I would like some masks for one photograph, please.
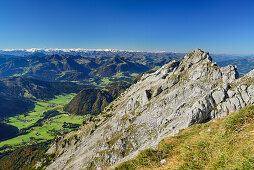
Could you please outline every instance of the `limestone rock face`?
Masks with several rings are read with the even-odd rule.
[[[215,118],[224,116],[245,106],[254,103],[254,75],[253,71],[239,79],[236,67],[232,66],[221,68],[214,63],[208,53],[196,49],[188,54],[182,59],[178,61],[172,61],[162,67],[154,73],[143,75],[140,81],[130,87],[117,99],[112,102],[109,106],[105,108],[104,112],[92,121],[81,127],[79,131],[68,134],[54,143],[48,151],[48,153],[55,153],[58,157],[54,161],[47,169],[104,169],[110,169],[119,163],[135,157],[139,151],[146,148],[155,147],[163,138],[177,134],[179,130],[184,129],[193,124],[205,122]]]

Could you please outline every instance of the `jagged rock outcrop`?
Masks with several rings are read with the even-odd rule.
[[[143,75],[140,81],[130,87],[117,99],[110,104],[101,115],[89,122],[76,132],[73,132],[55,142],[48,151],[48,153],[55,153],[57,157],[52,164],[47,167],[47,169],[110,169],[119,163],[127,160],[136,156],[139,150],[151,147],[155,147],[165,137],[177,134],[180,130],[191,126],[192,124],[205,122],[215,118],[224,116],[245,106],[254,103],[254,73],[253,71],[239,79],[236,67],[230,66],[220,68],[214,63],[208,53],[196,49],[188,54],[182,59],[178,61],[172,61],[162,67],[157,71],[151,74]]]

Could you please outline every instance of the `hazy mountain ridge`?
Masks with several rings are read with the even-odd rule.
[[[150,69],[150,68],[144,65],[130,60],[126,58],[116,57],[117,58],[113,58],[107,61],[101,66],[97,68],[97,69],[90,73],[91,76],[107,77],[112,76],[120,72],[137,73],[141,73],[146,71]]]
[[[223,67],[229,65],[236,65],[241,76],[245,75],[246,74],[250,71],[254,69],[254,58],[252,57],[242,57],[240,58],[229,60],[217,62],[218,65]]]
[[[0,79],[0,97],[1,101],[0,106],[0,116],[10,116],[16,114],[24,113],[34,108],[33,101],[39,99],[48,99],[53,98],[57,95],[68,93],[77,93],[81,90],[87,86],[82,85],[78,85],[74,83],[62,82],[48,82],[22,77],[14,77],[10,78]]]
[[[243,107],[254,103],[254,76],[253,71],[241,78],[239,78],[235,67],[229,66],[221,68],[211,61],[209,54],[199,50],[194,50],[179,61],[173,61],[165,65],[157,71],[151,74],[143,75],[140,80],[129,88],[116,100],[106,107],[103,113],[99,115],[78,131],[69,134],[55,142],[48,151],[48,154],[55,154],[56,156],[53,162],[47,169],[61,168],[65,169],[96,168],[111,168],[123,161],[127,160],[136,156],[139,150],[156,146],[163,138],[177,134],[179,130],[184,129],[194,124],[205,122],[218,117],[222,117]]]
[[[0,73],[1,77],[17,76],[21,76],[32,77],[36,79],[38,79],[46,81],[69,80],[69,79],[73,81],[74,80],[87,78],[90,71],[90,69],[83,67],[77,63],[70,57],[63,56],[57,55],[53,55],[51,56],[47,56],[41,57],[37,56],[26,58],[22,58],[14,59],[8,62],[4,63],[0,65]]]
[[[74,50],[43,50],[34,49],[30,50],[14,50],[0,51],[0,78],[15,76],[24,76],[47,81],[81,81],[87,84],[103,86],[109,82],[118,81],[128,81],[134,77],[134,74],[138,74],[149,70],[155,67],[159,67],[174,59],[178,59],[186,54],[182,53],[158,52],[141,52],[118,50],[84,50],[80,49]],[[245,74],[254,67],[251,65],[253,57],[241,57],[229,55],[222,55],[212,54],[213,58],[217,62],[219,66],[233,65],[235,64],[239,67],[240,76]],[[246,58],[250,63],[242,61]]]
[[[13,78],[0,79],[0,84],[1,88],[0,93],[5,95],[8,96],[26,98],[43,99],[47,99],[52,98],[56,95],[61,95],[59,94],[74,92],[72,93],[78,92],[84,88],[86,86],[73,83],[69,82],[49,82],[23,77],[11,77]]]
[[[33,55],[28,57],[10,58],[0,59],[0,77],[21,76],[30,77],[46,81],[82,81],[87,84],[91,84],[95,83],[99,84],[103,84],[103,78],[110,79],[107,81],[116,81],[123,80],[127,81],[133,78],[132,73],[138,74],[148,70],[156,66],[160,66],[171,60],[175,58],[179,58],[181,54],[167,53],[134,53],[102,52],[92,52],[82,56],[80,55],[63,54],[41,55]],[[117,75],[121,72],[121,76]]]

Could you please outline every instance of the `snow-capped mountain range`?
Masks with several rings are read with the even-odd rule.
[[[77,54],[95,52],[108,52],[115,53],[119,52],[122,53],[129,52],[146,53],[167,53],[164,51],[159,51],[151,52],[132,50],[127,50],[109,49],[83,49],[79,48],[75,49],[67,49],[51,48],[47,49],[39,48],[32,48],[28,49],[0,49],[0,54],[8,55],[21,56],[25,56],[30,55],[35,53],[52,54],[61,54],[65,53],[70,54]]]

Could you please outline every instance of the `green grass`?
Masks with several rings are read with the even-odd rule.
[[[94,78],[89,79],[89,80],[88,84],[97,86],[104,87],[108,84],[116,81],[129,81],[133,78],[138,76],[140,74],[138,73],[134,73],[122,72],[118,72],[113,75],[108,77],[99,77],[99,74],[98,76],[97,74],[98,78],[96,81]]]
[[[64,105],[70,101],[76,94],[72,93],[73,94],[64,95],[60,95],[53,99],[46,103],[55,104]]]
[[[13,74],[12,78],[13,77],[23,76],[29,72],[30,68],[31,67],[23,67],[22,70],[23,68],[23,72],[19,74]]]
[[[58,130],[63,129],[62,126],[63,124],[47,122],[42,127],[38,127],[32,128],[32,130],[27,134],[23,135],[7,140],[0,143],[0,147],[4,147],[2,146],[7,145],[13,146],[23,144],[21,143],[30,141],[30,137],[32,137],[38,140],[41,140],[38,142],[41,142],[47,140],[53,139],[55,136],[48,133],[46,132],[49,130]],[[38,136],[35,134],[39,133],[39,135]]]
[[[137,157],[119,165],[116,169],[147,169],[145,168],[154,169],[254,169],[254,106],[248,106],[235,113],[231,114],[225,118],[221,119],[216,119],[216,122],[209,122],[207,123],[194,125],[187,129],[183,130],[176,136],[167,138],[161,141],[157,149],[147,149],[139,153]],[[160,160],[166,159],[167,163],[163,165],[160,164]]]
[[[155,67],[150,70],[156,71],[162,67],[159,66],[155,66]]]
[[[139,167],[151,167],[160,165],[160,161],[163,157],[163,156],[162,152],[157,151],[152,149],[146,149],[142,151],[141,151],[136,158],[130,161],[125,162],[116,167],[115,170],[130,170],[135,169]]]
[[[14,146],[18,146],[22,144],[23,142],[27,142],[31,140],[30,137],[35,138],[36,142],[40,142],[52,139],[56,136],[49,133],[47,132],[50,130],[58,130],[63,129],[64,122],[68,123],[77,124],[82,124],[85,118],[82,116],[63,114],[61,114],[54,117],[58,117],[60,118],[53,119],[51,118],[44,122],[43,126],[39,127],[34,127],[29,130],[27,134],[19,136],[16,137],[5,141],[0,142],[0,148],[4,146],[5,145]],[[31,126],[35,123],[40,119],[43,118],[43,113],[46,111],[56,109],[61,113],[65,113],[62,111],[62,107],[70,101],[76,94],[65,94],[67,95],[62,95],[56,96],[56,98],[46,101],[37,101],[34,109],[32,112],[25,114],[12,117],[9,118],[9,120],[8,124],[15,126],[20,129],[27,128]],[[64,128],[67,130],[71,130],[72,129]]]
[[[133,74],[129,74],[131,75],[129,76],[136,77],[140,74],[136,73],[132,73]]]
[[[41,118],[42,118],[43,114],[45,111],[59,108],[60,112],[62,111],[61,108],[71,100],[75,95],[76,94],[70,94],[66,95],[60,95],[55,98],[48,101],[43,101],[41,100],[36,102],[35,106],[34,111],[31,112],[27,114],[19,115],[12,117],[9,118],[9,122],[8,124],[15,126],[19,129],[27,128],[28,127],[32,125]],[[52,104],[57,104],[57,106],[51,107]]]
[[[117,73],[111,77],[115,78],[119,78],[126,77],[123,72],[119,72]]]
[[[82,124],[84,119],[84,116],[70,115],[69,117],[67,114],[63,114],[56,117],[61,117],[52,121],[55,122],[64,123],[64,122],[76,124]]]
[[[110,80],[108,77],[103,77],[105,78],[102,78],[101,82],[102,80],[102,84],[106,85],[112,82]]]

